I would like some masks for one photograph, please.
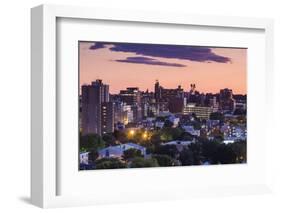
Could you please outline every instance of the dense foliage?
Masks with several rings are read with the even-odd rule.
[[[164,127],[164,128],[147,132],[148,131],[139,130],[135,132],[133,137],[128,132],[122,131],[117,131],[100,136],[95,134],[80,136],[80,151],[85,151],[89,152],[89,161],[95,169],[123,168],[132,167],[130,168],[177,166],[182,165],[187,166],[191,165],[214,164],[222,164],[243,163],[247,162],[247,145],[245,140],[243,140],[227,144],[223,143],[222,140],[223,136],[221,132],[214,130],[212,133],[213,139],[211,140],[206,137],[200,137],[194,136],[189,133],[183,131],[182,127]],[[143,156],[140,150],[132,148],[124,151],[121,159],[113,158],[105,158],[99,159],[98,151],[106,147],[129,142],[129,141],[144,146],[146,149],[148,158]],[[188,145],[179,145],[177,144],[169,145],[165,143],[173,140],[186,141],[194,141]],[[242,116],[237,118],[237,123],[244,118]],[[212,117],[217,118],[221,116],[217,114]]]

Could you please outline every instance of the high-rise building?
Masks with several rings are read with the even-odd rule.
[[[181,113],[183,110],[185,103],[185,99],[181,97],[170,97],[169,100],[168,104],[168,108],[171,113]]]
[[[127,90],[121,90],[119,96],[121,101],[130,107],[133,113],[133,122],[137,122],[141,120],[142,119],[141,104],[141,92],[138,87],[129,87],[125,89]]]
[[[168,98],[183,98],[184,94],[184,92],[183,88],[179,85],[177,88],[173,89],[167,89],[161,86],[160,87],[159,81],[156,81],[154,89],[156,102],[167,101],[170,99]]]
[[[114,104],[114,120],[115,124],[120,123],[126,125],[129,123],[133,122],[133,112],[130,105],[126,105],[126,103],[118,101],[115,101]]]
[[[138,87],[129,87],[125,90],[121,90],[119,95],[122,102],[126,103],[126,104],[131,106],[136,105],[140,105],[141,99],[141,93]]]
[[[185,115],[189,114],[193,114],[194,113],[198,118],[205,119],[209,119],[210,114],[213,112],[213,108],[212,107],[208,107],[196,106],[196,104],[194,103],[190,103],[186,105],[183,110],[183,114]]]
[[[196,85],[194,84],[190,84],[190,90],[187,95],[187,99],[188,103],[195,103],[195,104],[204,106],[204,102],[203,104],[205,98],[204,94],[200,94],[196,89]]]
[[[112,132],[114,123],[113,107],[111,102],[109,102],[109,85],[103,84],[102,80],[98,79],[90,85],[82,85],[82,97],[81,101],[82,111],[81,115],[82,121],[82,134],[84,135],[94,133],[101,135],[105,132]]]
[[[184,92],[183,88],[179,85],[177,88],[173,89],[167,89],[161,86],[160,87],[159,81],[156,81],[154,88],[156,105],[155,103],[156,109],[156,115],[163,111],[169,110],[171,112],[175,113],[182,112],[183,107],[184,103]]]
[[[161,88],[158,80],[157,79],[154,87],[154,93],[156,102],[160,102],[160,101],[162,97],[161,92]]]
[[[214,112],[217,112],[219,107],[219,104],[218,104],[216,96],[214,96],[214,97],[209,99],[209,106],[212,107]]]
[[[169,100],[171,98],[183,98],[184,92],[181,86],[179,85],[177,88],[173,89],[168,89],[162,88],[161,93],[162,91],[162,98],[166,100]]]
[[[230,111],[234,110],[234,107],[235,101],[233,97],[233,94],[231,89],[225,88],[226,89],[221,89],[220,92],[219,100],[220,102],[220,109],[222,110],[226,110]]]
[[[114,128],[114,110],[113,103],[111,102],[103,102],[101,105],[101,132],[102,134],[109,133],[113,132]]]

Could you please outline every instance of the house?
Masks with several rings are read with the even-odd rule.
[[[141,151],[141,154],[145,156],[146,154],[146,148],[137,144],[133,143],[125,143],[127,144],[122,144],[114,146],[111,146],[100,150],[99,153],[99,158],[111,157],[116,158],[122,158],[123,152],[129,149],[136,149]]]
[[[184,125],[181,127],[185,130],[184,131],[189,133],[194,136],[200,136],[200,130],[195,130],[193,126],[188,125]]]
[[[228,140],[224,140],[223,143],[228,144],[234,143],[236,141],[232,139],[233,140],[229,139],[226,139]]]
[[[175,115],[170,115],[168,118],[171,123],[173,123],[173,127],[177,127],[179,123],[180,119],[179,118],[174,116]]]
[[[232,140],[237,141],[242,140],[246,140],[247,136],[247,131],[246,127],[240,126],[230,126],[224,125],[221,129],[221,130],[224,134],[224,139],[227,140]]]
[[[156,121],[155,123],[155,127],[158,128],[162,129],[163,128],[165,123],[162,121]]]
[[[214,127],[219,127],[220,125],[220,120],[207,120],[207,127],[210,129]]]
[[[176,141],[172,141],[165,143],[160,144],[164,146],[169,145],[175,145],[178,151],[180,152],[185,148],[192,143],[194,143],[194,141],[182,141],[174,140]]]
[[[84,164],[88,165],[89,163],[89,153],[91,152],[81,152],[80,155],[80,164]]]

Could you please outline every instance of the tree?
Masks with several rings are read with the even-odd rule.
[[[247,160],[247,148],[246,141],[238,141],[236,142],[235,142],[231,144],[230,145],[231,149],[232,149],[236,156],[236,161],[237,163],[246,162]]]
[[[182,128],[176,127],[178,128],[172,128],[169,130],[172,136],[173,140],[178,140],[184,131]]]
[[[211,131],[211,136],[213,136],[215,140],[222,142],[224,139],[224,134],[219,128],[215,128],[215,129]]]
[[[176,164],[174,159],[167,155],[163,155],[155,154],[157,155],[153,155],[153,159],[154,157],[157,161],[160,167],[175,166]]]
[[[133,159],[130,167],[133,168],[137,168],[152,167],[158,167],[159,165],[156,159],[154,158],[149,159],[145,159],[141,157],[137,157]]]
[[[151,154],[155,152],[155,150],[156,144],[155,144],[150,141],[147,142],[142,144],[142,147],[143,145],[146,149],[146,154]]]
[[[122,156],[125,161],[126,159],[126,161],[136,157],[142,157],[142,154],[140,150],[132,148],[131,148],[129,149],[128,149],[123,152],[123,156]]]
[[[213,162],[213,158],[218,149],[218,148],[220,144],[221,143],[219,143],[215,141],[205,141],[201,143],[202,145],[202,154],[205,162],[206,161],[210,161],[211,163]]]
[[[181,136],[184,131],[182,128],[178,128],[178,127],[176,128],[166,127],[162,129],[161,129],[160,133],[160,137],[161,141],[168,141],[180,139]]]
[[[186,148],[180,153],[179,161],[180,160],[183,166],[194,165],[194,157],[193,153],[190,149]]]
[[[152,144],[156,145],[160,145],[161,141],[161,132],[159,131],[154,131],[152,134],[151,139],[150,140]]]
[[[113,134],[113,136],[114,136],[116,140],[120,141],[122,143],[126,142],[128,139],[126,133],[123,131],[115,130]]]
[[[103,135],[102,138],[105,142],[105,146],[107,147],[109,146],[116,145],[116,140],[113,134],[111,133],[107,133]]]
[[[188,132],[183,132],[180,137],[179,139],[185,141],[192,141],[194,137],[193,135]]]
[[[232,149],[230,144],[227,145],[223,143],[224,144],[220,144],[217,150],[214,154],[214,155],[213,159],[214,163],[228,164],[235,163],[236,161],[236,155]]]
[[[163,130],[161,130],[160,136],[160,140],[163,142],[169,141],[173,140],[173,139],[172,135],[168,132]]]
[[[212,113],[211,113],[209,118],[211,119],[209,120],[216,120],[223,121],[224,119],[224,115],[222,113],[218,112],[214,112]]]
[[[188,149],[190,149],[190,150],[193,154],[193,164],[196,165],[200,165],[203,157],[202,156],[202,148],[201,143],[192,143],[188,145]]]
[[[90,151],[88,155],[88,159],[90,162],[94,162],[99,156],[99,154],[97,150],[94,149]]]
[[[81,136],[79,141],[80,143],[80,150],[83,149],[87,151],[96,150],[100,149],[105,147],[105,143],[99,135],[95,134],[89,134],[87,135]]]
[[[160,145],[155,147],[155,153],[153,154],[158,154],[167,155],[175,159],[176,159],[177,156],[179,152],[178,151],[176,145]]]
[[[165,120],[164,125],[165,128],[171,128],[173,126],[173,122],[172,122],[169,120]]]
[[[146,141],[146,138],[143,137],[144,133],[144,130],[137,130],[135,133],[134,139],[131,140],[138,144],[142,144],[142,142]],[[148,136],[147,132],[146,135]]]
[[[109,169],[126,168],[127,166],[128,165],[117,158],[101,158],[103,159],[96,160],[95,165],[96,165],[96,169]]]

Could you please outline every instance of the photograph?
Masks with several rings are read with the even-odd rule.
[[[247,164],[247,47],[234,47],[202,46],[170,44],[113,42],[109,41],[78,41],[78,74],[79,84],[78,93],[79,105],[77,109],[79,113],[79,145],[78,162],[80,171],[85,170],[187,166],[204,166],[230,164]]]

